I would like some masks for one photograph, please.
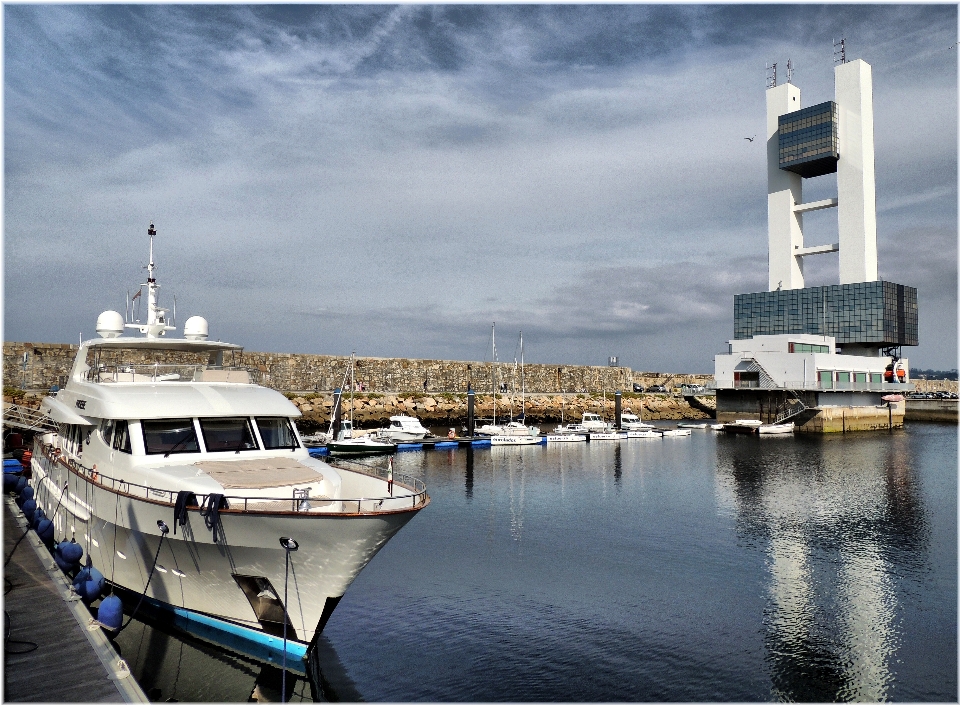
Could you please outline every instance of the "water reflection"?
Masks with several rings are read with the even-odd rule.
[[[884,700],[890,698],[895,675],[895,654],[902,641],[894,566],[922,569],[925,532],[924,512],[905,438],[799,438],[779,442],[761,438],[719,437],[717,445],[718,501],[735,513],[739,538],[759,545],[767,555],[768,599],[764,623],[768,663],[771,669],[772,697],[782,700]]]
[[[472,446],[468,446],[465,450],[465,493],[467,500],[471,500],[473,496],[474,472],[474,450]]]
[[[141,620],[138,616],[116,639],[115,646],[146,695],[153,702],[281,702],[283,670],[277,664],[257,659],[208,642],[167,626],[151,618]],[[309,662],[297,665],[302,672],[287,671],[286,694],[288,702],[355,702],[363,700],[354,684],[346,673],[333,647],[325,637],[321,636]]]
[[[614,450],[614,481],[618,491],[619,491],[622,478],[622,452],[620,443],[617,444]]]

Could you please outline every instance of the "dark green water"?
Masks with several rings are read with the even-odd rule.
[[[957,701],[957,429],[951,425],[917,424],[893,433],[814,437],[747,437],[694,431],[692,437],[585,444],[401,453],[396,469],[425,479],[433,502],[382,550],[349,590],[326,628],[320,682],[299,681],[291,687],[296,699],[363,699],[369,701]],[[182,642],[144,625],[121,634],[122,652],[154,699],[235,701],[279,696],[279,674],[269,666],[198,643]],[[138,666],[138,653],[155,655]]]

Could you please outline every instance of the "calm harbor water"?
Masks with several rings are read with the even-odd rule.
[[[915,424],[895,433],[760,438],[694,431],[692,437],[583,444],[400,453],[395,467],[426,481],[433,503],[387,545],[351,586],[325,630],[318,677],[287,684],[293,700],[440,701],[957,701],[957,428],[949,425]],[[279,671],[273,666],[138,622],[119,636],[121,651],[152,700],[239,701],[280,698]]]

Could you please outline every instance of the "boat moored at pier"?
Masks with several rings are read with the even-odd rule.
[[[65,387],[42,401],[42,408],[58,425],[58,431],[36,437],[31,467],[38,505],[54,516],[55,536],[76,540],[111,585],[158,602],[307,644],[315,641],[349,585],[388,540],[430,502],[422,482],[385,469],[345,470],[311,457],[293,422],[301,413],[284,395],[256,384],[258,371],[242,366],[242,346],[208,340],[206,320],[196,316],[187,320],[183,338],[168,338],[167,311],[158,307],[153,258],[154,229],[151,223],[145,323],[127,321],[117,311],[101,313],[96,330],[103,337],[82,342]],[[138,329],[144,337],[123,337],[124,328]]]

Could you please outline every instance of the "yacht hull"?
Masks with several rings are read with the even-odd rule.
[[[428,503],[429,499],[397,498],[387,510],[373,506],[373,500],[355,501],[357,511],[318,513],[290,511],[261,512],[225,509],[219,512],[216,541],[199,508],[188,508],[184,525],[175,522],[172,503],[132,496],[130,487],[111,488],[94,481],[59,461],[48,457],[38,450],[33,457],[34,484],[38,505],[54,518],[56,539],[74,537],[109,582],[137,594],[142,593],[160,602],[274,634],[282,634],[285,602],[288,622],[288,638],[309,644],[316,638],[349,585],[386,542]],[[280,543],[280,537],[294,538],[300,547],[288,555]],[[161,542],[160,521],[170,529]]]

